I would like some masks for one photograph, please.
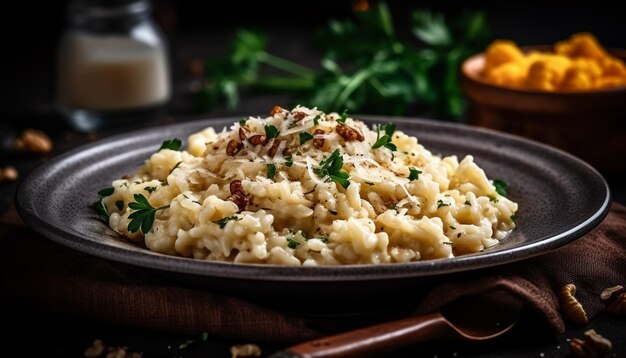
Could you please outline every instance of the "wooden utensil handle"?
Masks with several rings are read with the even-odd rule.
[[[358,356],[359,357],[396,349],[414,343],[442,336],[449,328],[446,320],[438,313],[420,316],[384,323],[314,340],[293,346],[273,356],[274,357],[311,358],[341,358]]]

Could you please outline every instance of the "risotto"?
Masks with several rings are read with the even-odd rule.
[[[517,204],[506,197],[503,181],[489,179],[469,154],[459,162],[456,156],[441,157],[432,154],[419,143],[417,138],[402,133],[392,124],[383,124],[368,128],[366,124],[344,114],[330,113],[298,106],[291,111],[275,106],[268,118],[252,117],[243,119],[218,133],[212,127],[191,135],[186,150],[180,150],[181,140],[167,140],[134,174],[112,181],[112,187],[99,191],[102,198],[97,205],[100,216],[118,233],[156,252],[199,259],[246,263],[302,266],[397,263],[443,258],[478,252],[496,244],[514,229]]]

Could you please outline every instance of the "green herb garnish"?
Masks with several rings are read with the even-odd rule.
[[[301,244],[299,242],[292,238],[286,238],[286,239],[288,243],[288,247],[292,249],[294,249]]]
[[[135,194],[134,196],[135,202],[130,202],[128,205],[129,209],[135,210],[129,216],[130,221],[127,228],[132,233],[136,232],[140,230],[144,235],[150,231],[153,225],[157,211],[166,209],[170,207],[170,205],[168,205],[157,208],[152,207],[146,198],[141,194]]]
[[[170,170],[169,174],[170,174],[182,164],[182,161],[180,161],[176,163],[174,167]]]
[[[276,171],[276,167],[275,164],[267,164],[267,176],[270,180],[271,179],[275,176]]]
[[[315,126],[316,124],[316,127],[319,123],[320,116],[319,114],[317,115],[313,118],[313,122]]]
[[[118,210],[121,211],[123,210],[124,206],[124,202],[123,200],[119,200],[115,202],[115,204]]]
[[[410,173],[408,178],[410,181],[419,179],[419,175],[423,172],[412,167],[409,167],[409,169]]]
[[[176,151],[180,149],[182,142],[180,139],[175,138],[173,139],[164,141],[161,145],[159,149],[159,151],[164,149],[168,149]]]
[[[443,200],[438,200],[437,204],[437,209],[438,209],[445,206],[449,206],[452,204],[441,201]]]
[[[144,190],[151,194],[152,192],[156,191],[157,188],[154,186],[148,186],[150,187],[145,187]]]
[[[468,200],[467,200],[463,203],[466,205],[471,206],[471,202]]]
[[[350,185],[348,173],[341,170],[343,166],[343,159],[337,148],[328,158],[321,161],[320,164],[320,168],[313,169],[313,172],[321,178],[328,178],[334,181],[339,184],[346,189]]]
[[[500,179],[494,179],[492,182],[495,189],[498,194],[505,197],[508,195],[506,191],[509,185],[508,183]]]
[[[92,203],[92,207],[96,212],[100,220],[108,225],[109,219],[109,214],[106,205],[105,206],[101,199],[93,204]]]
[[[247,122],[248,121],[244,118],[242,118],[239,122],[240,126],[244,126]]]
[[[102,197],[104,197],[109,196],[113,194],[115,189],[112,187],[108,188],[105,188],[98,191],[98,195]]]
[[[299,135],[300,143],[301,145],[310,140],[314,138],[314,137],[311,133],[304,131],[306,132],[300,132]]]
[[[275,138],[279,135],[280,131],[273,125],[265,125],[265,128],[266,138],[268,141],[273,138]]]
[[[392,152],[397,150],[396,145],[392,143],[392,137],[397,125],[390,123],[383,125],[379,125],[377,128],[377,139],[372,148],[374,149],[382,147],[389,148]],[[381,137],[381,132],[384,133]]]
[[[226,217],[217,221],[212,221],[217,224],[218,224],[221,229],[223,229],[229,221],[238,221],[242,220],[242,218],[237,216],[228,216],[230,217]]]
[[[510,216],[510,220],[514,223],[516,222],[516,215],[515,213]]]
[[[285,158],[285,164],[287,167],[291,167],[293,164],[293,160],[291,155],[283,157]]]
[[[330,240],[326,237],[315,237],[312,239],[317,239],[323,242],[324,243],[328,243],[329,241]]]
[[[348,117],[347,110],[344,110],[343,112],[337,120],[337,122],[344,124],[345,124],[346,120]]]

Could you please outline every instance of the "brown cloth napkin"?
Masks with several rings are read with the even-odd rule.
[[[49,311],[72,314],[104,321],[139,327],[193,334],[206,331],[216,335],[241,339],[296,341],[315,337],[327,333],[311,328],[306,320],[294,317],[238,299],[214,294],[205,290],[180,286],[137,268],[88,256],[48,241],[24,226],[14,211],[10,211],[0,219],[0,284],[4,293]],[[417,314],[435,311],[447,303],[465,296],[486,293],[494,289],[501,289],[522,299],[529,310],[535,311],[554,332],[563,332],[564,324],[560,314],[557,293],[562,285],[574,282],[578,287],[577,296],[591,318],[603,309],[598,295],[606,288],[618,284],[626,285],[626,207],[614,203],[609,214],[600,226],[573,244],[538,257],[495,269],[481,271],[468,282],[466,278],[450,280],[434,287],[421,302],[416,302]]]

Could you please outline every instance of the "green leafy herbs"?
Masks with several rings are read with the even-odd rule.
[[[423,172],[412,167],[409,167],[409,171],[410,173],[408,178],[410,181],[417,180],[419,179],[419,175]]]
[[[293,163],[293,159],[291,155],[284,157],[285,161],[285,165],[288,167],[292,167]]]
[[[437,209],[441,208],[442,207],[449,206],[452,204],[444,202],[444,201],[441,200],[441,199],[437,201]]]
[[[96,212],[100,220],[105,223],[108,224],[109,220],[109,215],[108,210],[105,204],[100,200],[92,204],[92,207]]]
[[[275,138],[279,135],[280,131],[273,125],[265,125],[265,128],[266,138],[268,141],[273,138]]]
[[[275,176],[276,170],[276,166],[277,165],[269,163],[271,164],[267,164],[267,176],[270,180],[271,179]]]
[[[514,223],[516,223],[516,213],[514,213],[510,216],[510,220]]]
[[[218,224],[221,229],[223,229],[229,221],[238,221],[242,220],[242,218],[237,216],[228,216],[230,217],[226,217],[217,221],[214,221],[214,223]]]
[[[345,123],[348,117],[347,110],[344,110],[340,116],[336,121],[342,124],[346,124]]]
[[[120,211],[122,211],[124,207],[124,202],[123,200],[119,200],[115,202],[116,208]]]
[[[144,235],[151,230],[155,219],[156,212],[162,210],[169,208],[170,205],[168,205],[156,208],[152,207],[146,198],[141,194],[135,194],[134,197],[135,201],[128,204],[129,209],[134,210],[129,216],[130,221],[127,228],[132,233],[136,232],[140,230]]]
[[[98,195],[102,197],[106,197],[111,195],[113,194],[115,189],[112,187],[108,187],[110,188],[105,188],[98,191]]]
[[[154,186],[147,186],[149,187],[145,187],[144,190],[151,194],[152,192],[156,191],[157,188]]]
[[[376,131],[377,129],[377,139],[372,148],[374,149],[382,147],[388,148],[393,152],[397,150],[396,145],[392,143],[392,137],[397,125],[389,123],[388,124],[382,125],[377,126]],[[381,137],[381,133],[385,133],[382,135]]]
[[[466,205],[471,206],[471,202],[468,200],[467,199],[464,203],[464,205]]]
[[[495,189],[498,194],[505,197],[508,195],[506,189],[508,188],[509,184],[506,182],[500,179],[494,179],[492,182]]]
[[[304,131],[306,132],[301,132],[299,133],[299,137],[300,143],[301,145],[314,138],[314,137],[311,133]]]
[[[319,125],[319,123],[320,115],[319,114],[317,115],[313,118],[313,122],[315,126]]]
[[[339,184],[346,189],[350,185],[348,173],[342,171],[343,165],[343,159],[338,149],[336,149],[329,157],[325,159],[320,162],[320,167],[313,169],[313,172],[323,179],[326,179],[326,181],[332,180]]]
[[[301,243],[296,240],[292,238],[286,238],[288,245],[289,248],[294,249],[298,247]]]
[[[225,102],[228,109],[238,108],[240,89],[267,90],[289,94],[293,102],[303,103],[336,112],[346,109],[351,112],[403,115],[412,110],[442,118],[459,119],[465,104],[459,85],[458,68],[464,59],[483,50],[490,40],[485,14],[481,12],[459,13],[447,18],[440,14],[419,9],[409,12],[408,19],[399,20],[409,24],[409,33],[397,33],[390,9],[385,2],[377,2],[366,11],[354,13],[349,19],[332,20],[317,32],[319,69],[310,68],[268,52],[268,37],[263,33],[239,29],[235,34],[228,54],[221,59],[213,57],[205,62],[204,68],[206,75],[203,85],[195,94],[196,103],[206,109]]]
[[[247,119],[243,118],[239,120],[240,127],[241,126],[242,126],[246,125],[247,121]]]
[[[182,142],[180,139],[175,138],[173,139],[164,141],[161,145],[159,149],[159,151],[164,149],[168,149],[176,151],[180,149]]]
[[[328,243],[329,241],[330,240],[326,237],[315,237],[312,239],[317,239],[323,242],[324,243]]]

